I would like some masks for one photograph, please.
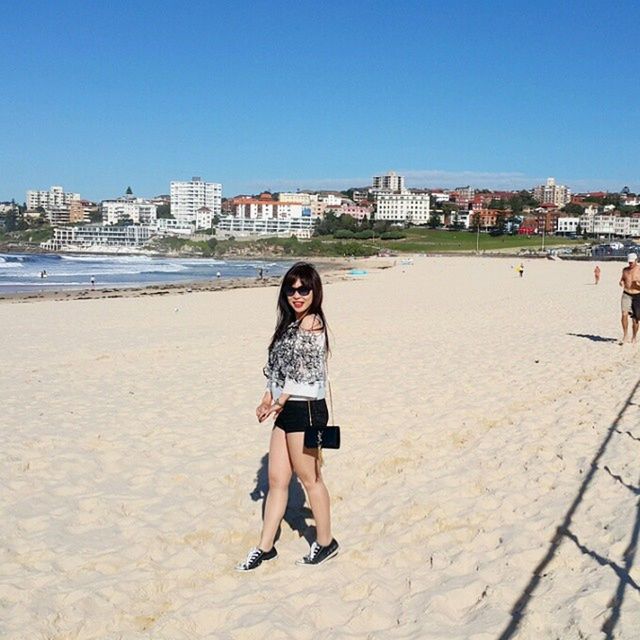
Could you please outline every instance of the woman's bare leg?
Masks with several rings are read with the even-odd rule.
[[[288,499],[288,490],[292,475],[292,465],[290,460],[285,432],[276,426],[272,431],[270,443],[268,465],[268,474],[269,488],[266,500],[262,531],[259,546],[263,551],[269,551],[273,547],[275,536],[285,513]]]
[[[304,433],[291,433],[286,435],[290,458],[294,471],[306,490],[316,525],[316,539],[319,545],[324,546],[329,545],[332,539],[330,513],[330,499],[328,491],[323,481],[317,456],[317,450],[304,449],[303,445],[304,439]]]

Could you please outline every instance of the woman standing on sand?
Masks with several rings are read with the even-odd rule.
[[[305,488],[316,524],[317,535],[308,555],[296,562],[302,565],[317,565],[335,556],[338,552],[338,543],[331,535],[330,498],[321,474],[318,450],[304,448],[304,432],[308,426],[325,426],[329,420],[325,396],[328,341],[326,320],[322,308],[323,291],[320,276],[312,265],[299,261],[291,267],[283,278],[279,294],[277,324],[269,348],[268,362],[264,372],[268,380],[267,388],[255,413],[260,423],[271,417],[276,419],[271,435],[268,463],[269,489],[266,500],[262,533],[258,546],[251,549],[243,562],[237,565],[237,570],[246,571],[255,569],[263,562],[278,556],[274,544],[276,534],[286,510],[289,485],[294,471]]]

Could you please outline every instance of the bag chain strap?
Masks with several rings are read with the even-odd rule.
[[[317,448],[320,450],[322,447],[322,436],[321,429],[317,429]],[[308,406],[309,422],[310,427],[313,428],[312,414],[311,409],[311,401],[308,400],[307,403]]]

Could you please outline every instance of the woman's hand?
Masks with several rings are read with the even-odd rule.
[[[270,407],[272,403],[270,399],[268,400],[263,399],[259,406],[256,409],[256,416],[259,421],[262,422],[264,418],[263,417]]]
[[[256,409],[256,416],[259,421],[261,421],[261,416],[266,412],[273,402],[273,399],[271,391],[268,388],[263,395],[261,399],[260,403]]]
[[[273,415],[274,419],[282,410],[283,406],[277,402],[275,402],[267,407],[258,417],[259,422],[264,422],[269,416]]]

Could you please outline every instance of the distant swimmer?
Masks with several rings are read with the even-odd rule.
[[[599,283],[601,272],[601,270],[599,266],[597,264],[596,267],[594,269],[594,273],[595,285],[598,285]]]
[[[640,266],[637,261],[638,257],[636,253],[630,253],[627,258],[628,266],[623,269],[619,284],[623,287],[623,291],[621,301],[621,321],[623,332],[623,336],[620,344],[627,342],[629,316],[632,316],[632,343],[636,342],[640,316]]]
[[[521,279],[523,277],[524,269],[524,264],[522,262],[516,267],[516,271],[520,274],[519,275]]]

